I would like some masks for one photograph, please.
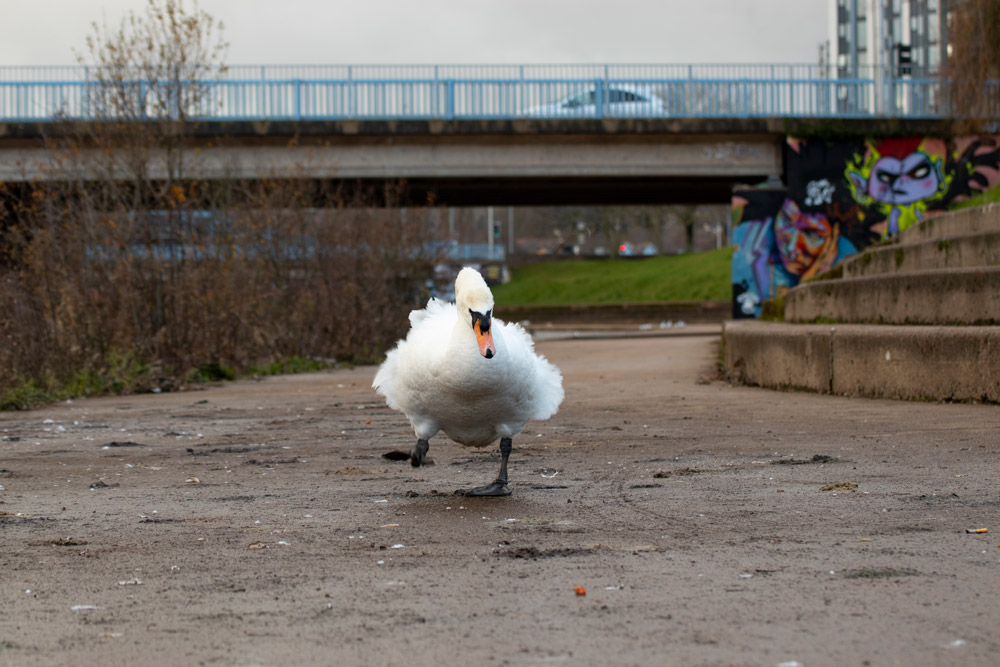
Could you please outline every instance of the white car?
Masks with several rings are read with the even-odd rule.
[[[597,108],[597,87],[593,86],[572,94],[558,101],[534,107],[523,112],[522,116],[533,117],[576,117],[587,118],[610,117],[662,117],[668,115],[666,102],[648,88],[624,84],[607,84],[601,88],[601,103],[603,111]]]

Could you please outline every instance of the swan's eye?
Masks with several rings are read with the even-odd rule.
[[[471,322],[474,328],[479,324],[479,331],[484,333],[489,331],[491,323],[491,314],[492,310],[488,311],[485,315],[469,309],[471,317]]]

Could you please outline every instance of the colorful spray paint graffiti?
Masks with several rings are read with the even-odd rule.
[[[787,188],[745,188],[734,191],[732,205],[735,251],[732,264],[733,318],[759,317],[763,300],[779,296],[803,280],[821,274],[874,241],[894,236],[908,227],[945,210],[955,202],[1000,185],[1000,137],[950,140],[920,137],[862,140],[832,143],[788,138],[786,152]]]

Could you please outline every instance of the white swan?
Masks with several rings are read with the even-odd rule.
[[[460,444],[476,447],[488,446],[500,437],[501,467],[494,484],[458,492],[468,495],[500,496],[509,494],[507,468],[513,436],[521,432],[528,420],[544,420],[555,414],[564,396],[561,374],[556,367],[534,351],[533,341],[520,325],[492,318],[493,296],[481,275],[474,269],[466,267],[459,273],[455,285],[456,304],[432,298],[425,309],[412,311],[409,316],[411,327],[406,337],[390,352],[374,378],[373,388],[385,398],[389,407],[403,412],[410,421],[418,440],[410,455],[412,466],[421,466],[429,447],[428,440],[440,431]]]

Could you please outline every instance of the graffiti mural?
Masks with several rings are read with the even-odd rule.
[[[953,203],[1000,185],[1000,137],[947,140],[923,136],[836,142],[810,141],[788,138],[786,146],[787,188],[739,188],[732,195],[735,252],[732,260],[733,318],[759,317],[763,300],[782,295],[801,281],[821,274],[873,242],[890,237],[930,216],[947,210]]]

